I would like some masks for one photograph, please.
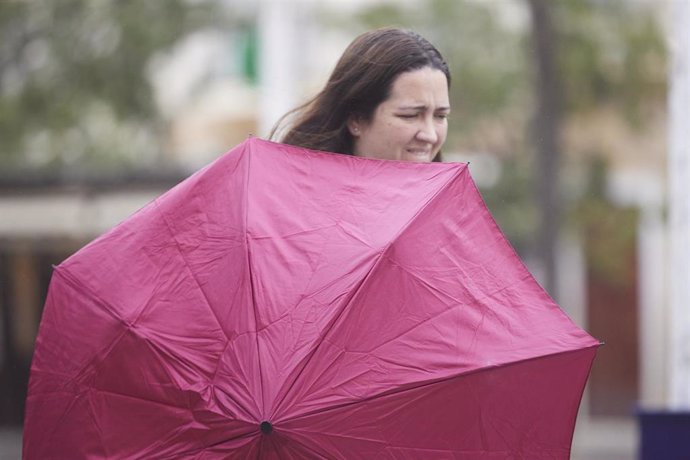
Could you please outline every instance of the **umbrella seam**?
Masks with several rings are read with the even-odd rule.
[[[316,457],[313,458],[322,459],[326,459],[331,460],[335,458],[341,459],[345,458],[340,456],[336,457],[329,457],[325,456],[322,452],[317,451],[316,448],[305,443],[304,441],[296,439],[293,437],[283,436],[288,440],[300,446],[305,450],[311,453]],[[285,434],[291,430],[286,430],[282,433]],[[329,452],[330,455],[333,452]]]
[[[166,406],[164,407],[172,408],[189,411],[193,411],[192,407],[171,404],[162,401],[141,397],[134,395],[124,393],[106,389],[98,388],[92,385],[91,389],[96,392],[108,394],[136,400],[156,405]],[[182,391],[190,391],[177,387]],[[245,420],[237,419],[236,420],[243,421]]]
[[[177,409],[190,413],[190,418],[194,419],[195,410],[189,407],[185,407],[172,405],[161,402],[126,394],[108,390],[104,390],[93,388],[94,391],[124,398],[132,399],[143,402],[159,405],[166,407]],[[256,432],[252,428],[252,431],[248,431],[233,437],[190,451],[187,453],[194,453],[200,451],[218,444],[253,435]],[[255,426],[252,422],[240,419],[234,419],[235,421],[243,423],[253,428]],[[172,457],[181,455],[177,453],[170,456]]]
[[[187,456],[198,454],[231,441],[246,438],[256,437],[256,431],[249,431],[245,433],[235,437],[216,442],[193,449],[168,455],[164,457],[160,457],[160,460],[165,460],[189,457]]]

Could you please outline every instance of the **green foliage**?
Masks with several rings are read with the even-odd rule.
[[[258,70],[258,55],[259,49],[256,27],[246,27],[245,30],[244,39],[241,45],[241,69],[243,77],[250,83],[256,85],[259,79]]]
[[[0,2],[0,140],[0,159],[4,169],[43,166],[57,166],[68,163],[120,163],[135,162],[143,156],[154,156],[159,147],[155,138],[147,138],[146,131],[156,127],[156,113],[147,72],[150,60],[154,54],[169,47],[192,30],[209,24],[212,18],[212,7],[203,3],[191,4],[183,0],[120,1],[116,0],[61,0],[48,2]]]
[[[494,187],[481,191],[488,208],[492,210],[493,216],[518,253],[527,254],[531,248],[533,236],[537,231],[538,211],[536,202],[533,197],[531,185],[533,180],[532,163],[516,156],[504,160],[502,167],[503,171],[501,179]]]
[[[550,3],[557,40],[557,64],[564,103],[563,117],[566,122],[573,115],[585,116],[606,107],[615,109],[621,119],[627,120],[634,129],[643,130],[648,122],[664,107],[666,96],[666,52],[662,30],[655,10],[637,2],[604,2],[592,0],[564,0]],[[628,260],[625,253],[634,237],[637,215],[634,210],[618,208],[607,200],[604,191],[607,169],[604,162],[596,163],[610,152],[602,152],[594,157],[595,164],[583,175],[591,181],[584,194],[569,197],[562,181],[561,191],[569,208],[560,210],[568,217],[567,224],[583,231],[587,239],[587,257],[597,274],[615,282],[621,278]],[[529,249],[530,235],[536,234],[535,181],[529,144],[515,144],[518,157],[504,159],[504,173],[496,187],[485,192],[487,202],[514,245],[521,251]],[[582,169],[581,165],[568,163],[579,159],[574,152],[568,152],[569,146],[565,144],[564,168],[570,171]],[[527,34],[521,42],[525,47],[522,55],[527,59],[532,51],[530,38]],[[529,119],[534,115],[531,108],[525,112],[525,126],[529,127]],[[516,208],[514,212],[504,207]]]
[[[608,168],[605,162],[600,159],[594,159],[589,166],[590,170],[587,192],[582,200],[576,205],[570,218],[581,230],[585,238],[585,247],[588,266],[594,276],[607,280],[615,285],[625,285],[629,280],[634,267],[631,258],[631,249],[636,245],[639,211],[633,208],[622,208],[614,205],[608,201],[605,195],[605,180]]]
[[[663,36],[655,10],[635,2],[598,2],[591,0],[567,0],[554,3],[561,51],[559,63],[566,101],[566,110],[573,112],[587,112],[602,104],[613,104],[627,120],[637,128],[644,128],[644,119],[649,113],[649,109],[658,106],[666,97],[666,50]]]

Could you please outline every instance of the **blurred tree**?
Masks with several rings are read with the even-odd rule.
[[[539,244],[535,245],[535,252],[543,270],[543,287],[557,299],[556,282],[558,278],[556,258],[556,249],[560,225],[561,203],[561,192],[558,188],[561,158],[561,130],[562,108],[561,76],[557,68],[557,53],[559,48],[551,11],[553,4],[545,0],[528,0],[532,21],[532,38],[535,73],[534,84],[536,99],[536,107],[532,138],[536,148],[537,160],[536,200],[539,205],[539,230],[536,235]]]
[[[592,191],[585,188],[585,193],[571,209],[564,209],[562,181],[559,176],[566,171],[586,170],[585,176],[591,177],[598,168],[588,168],[592,161],[625,152],[595,151],[578,151],[576,146],[562,141],[562,132],[577,118],[597,119],[596,114],[608,109],[633,130],[645,130],[663,110],[666,98],[666,56],[663,36],[656,11],[644,3],[604,2],[593,0],[569,0],[549,3],[542,0],[528,0],[532,14],[532,28],[535,39],[533,52],[538,58],[535,62],[535,97],[539,108],[533,140],[537,155],[537,200],[540,204],[541,224],[534,247],[548,275],[545,281],[547,289],[554,294],[556,238],[561,226],[559,212],[576,212],[576,220],[583,230],[594,228],[602,216],[601,209],[608,207],[614,215],[626,213],[615,213],[601,194],[594,201],[588,196]],[[606,244],[597,248],[606,260],[620,260],[615,246]],[[548,7],[552,16],[552,38],[546,39],[544,10]],[[545,60],[550,61],[551,75],[546,76]],[[546,56],[543,47],[546,42],[551,56]],[[569,154],[561,160],[561,149]],[[600,272],[608,277],[612,272]],[[607,165],[606,160],[596,164]]]
[[[123,1],[113,0],[62,0],[54,2],[0,1],[0,163],[4,169],[66,167],[106,164],[113,167],[156,160],[161,149],[155,131],[159,129],[151,86],[147,73],[151,56],[170,46],[191,31],[210,24],[213,18],[213,4],[180,0]]]
[[[591,111],[610,104],[614,106],[620,115],[636,128],[643,129],[650,116],[656,116],[655,109],[666,104],[666,49],[664,36],[660,25],[658,10],[652,2],[605,2],[593,0],[566,0],[555,4],[554,13],[558,18],[559,24],[558,34],[561,44],[558,63],[563,80],[566,111],[573,114]]]

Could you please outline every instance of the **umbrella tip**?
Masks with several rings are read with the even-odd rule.
[[[262,433],[267,434],[271,434],[272,430],[273,432],[273,427],[271,423],[267,421],[263,421],[260,425],[260,426]]]

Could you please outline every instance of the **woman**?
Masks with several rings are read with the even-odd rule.
[[[451,79],[448,67],[440,52],[428,41],[414,32],[391,28],[369,31],[356,38],[344,52],[324,88],[315,98],[284,116],[270,134],[273,139],[286,117],[295,119],[280,142],[308,148],[372,158],[417,161],[439,161],[441,148],[447,136],[447,118],[450,112],[449,89]]]

